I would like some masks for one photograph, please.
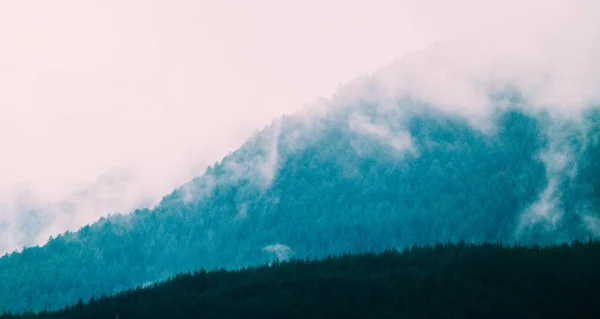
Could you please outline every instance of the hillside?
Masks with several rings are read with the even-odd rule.
[[[70,232],[52,238],[44,247],[33,247],[0,258],[0,309],[13,311],[55,309],[97,296],[165,279],[176,273],[199,269],[236,268],[267,263],[274,258],[317,258],[331,254],[356,253],[448,241],[524,243],[550,244],[598,236],[600,228],[600,179],[600,165],[594,160],[600,153],[600,113],[591,108],[579,121],[559,121],[546,114],[528,112],[513,100],[513,107],[499,109],[494,114],[491,128],[483,132],[461,117],[430,109],[420,112],[406,112],[417,107],[407,102],[393,109],[361,104],[333,107],[326,114],[283,117],[254,136],[237,151],[207,169],[205,173],[167,196],[155,207],[107,217],[74,233]]]
[[[517,246],[452,244],[408,248],[402,252],[390,251],[378,254],[347,255],[319,260],[297,260],[235,271],[204,271],[182,274],[166,282],[97,299],[55,312],[17,316],[4,315],[0,319],[44,318],[183,318],[457,318],[598,318],[600,295],[596,293],[600,280],[600,242],[591,242],[547,247],[521,247]]]
[[[80,225],[84,225],[94,221],[108,212],[113,212],[123,208],[127,211],[147,206],[152,202],[150,198],[141,196],[134,203],[128,203],[126,199],[134,197],[135,190],[132,185],[136,178],[134,170],[123,167],[117,167],[109,170],[98,177],[96,181],[56,202],[46,202],[38,200],[34,194],[23,193],[17,204],[10,207],[0,203],[0,233],[3,237],[0,241],[0,254],[4,254],[26,246],[33,246],[46,243],[50,235],[55,235],[65,229],[77,229]]]

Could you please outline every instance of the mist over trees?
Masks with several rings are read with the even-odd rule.
[[[394,248],[462,240],[470,243],[495,242],[545,245],[597,236],[600,225],[598,213],[600,206],[600,167],[595,159],[600,153],[600,112],[588,111],[580,122],[557,123],[547,114],[526,112],[518,108],[501,109],[494,114],[490,131],[482,131],[459,117],[435,111],[416,113],[382,111],[370,105],[346,108],[307,122],[299,117],[284,117],[254,136],[237,151],[207,169],[206,173],[168,195],[155,207],[103,218],[91,225],[52,238],[46,246],[29,248],[0,258],[0,309],[11,311],[58,309],[64,305],[168,278],[176,273],[219,268],[231,269],[268,263],[282,251],[287,258],[315,258],[346,253],[378,252]]]

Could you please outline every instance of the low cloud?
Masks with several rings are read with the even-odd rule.
[[[185,1],[172,2],[106,0],[101,7],[75,0],[63,0],[37,4],[35,10],[22,2],[1,2],[0,7],[0,143],[4,161],[0,168],[0,206],[1,252],[18,249],[20,245],[43,243],[48,234],[71,230],[111,212],[126,212],[141,206],[152,206],[171,190],[201,174],[207,166],[237,148],[251,133],[284,113],[296,112],[304,103],[320,95],[333,97],[312,103],[312,107],[300,113],[297,134],[287,134],[285,126],[268,128],[258,156],[225,164],[234,177],[252,176],[263,187],[268,187],[276,175],[282,150],[301,148],[307,141],[303,132],[320,129],[322,119],[335,110],[361,101],[391,109],[398,108],[402,101],[462,117],[484,132],[492,126],[491,115],[500,104],[491,97],[518,91],[528,112],[548,112],[554,121],[576,120],[584,109],[600,103],[600,4],[596,1],[575,0],[521,1],[513,0],[482,2],[473,0],[443,1],[375,1],[362,4],[339,1],[307,1],[289,6],[261,0],[250,4],[238,3],[235,10],[219,1]],[[350,118],[350,127],[398,150],[411,150],[409,134],[388,122],[376,122],[360,112]],[[208,195],[217,181],[204,179],[183,189],[187,199]],[[109,187],[93,188],[97,178],[103,174],[124,176]],[[548,168],[549,175],[571,174],[571,170]],[[539,197],[553,203],[553,191],[546,190]],[[124,166],[133,172],[111,173],[109,168]],[[19,228],[30,228],[39,219],[41,228],[31,233]],[[560,156],[548,155],[546,165],[561,161]],[[335,89],[343,81],[370,70],[377,70],[367,73]],[[281,13],[277,15],[263,14],[275,6]],[[76,195],[85,188],[96,189],[82,196]],[[408,117],[420,109],[401,110]],[[389,66],[376,69],[396,57]],[[348,15],[338,15],[341,6]],[[548,153],[566,154],[562,149]],[[34,209],[39,216],[26,215]]]
[[[408,132],[401,130],[392,131],[389,124],[384,121],[371,121],[368,117],[354,113],[349,116],[348,125],[352,131],[371,137],[396,151],[401,154],[405,152],[410,152],[415,153],[416,151],[413,144],[411,136]]]
[[[270,253],[280,261],[284,261],[289,259],[291,255],[292,251],[290,247],[287,246],[282,244],[276,243],[277,244],[268,245],[263,248],[263,251]]]

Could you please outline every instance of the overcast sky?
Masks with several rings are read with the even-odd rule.
[[[0,6],[0,203],[13,201],[24,194],[41,201],[56,201],[92,183],[101,175],[116,168],[133,169],[136,175],[127,186],[129,190],[117,208],[127,209],[142,196],[156,200],[179,184],[202,172],[203,168],[237,147],[254,130],[260,128],[279,115],[292,112],[318,98],[331,96],[341,84],[436,42],[485,38],[489,41],[512,38],[520,40],[512,43],[524,44],[539,36],[569,30],[582,30],[589,36],[600,11],[595,1],[455,0],[284,1],[112,0],[56,0],[50,1],[2,0]],[[95,211],[92,217],[109,212]]]

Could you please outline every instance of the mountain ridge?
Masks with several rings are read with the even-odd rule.
[[[11,311],[53,309],[103,293],[109,293],[166,278],[176,273],[204,267],[233,269],[268,262],[280,251],[291,257],[317,257],[348,252],[380,251],[415,244],[463,240],[470,242],[492,241],[549,244],[598,236],[594,226],[598,202],[593,195],[598,193],[600,186],[593,178],[598,168],[593,159],[599,150],[597,140],[600,129],[597,111],[590,111],[583,119],[586,130],[567,125],[567,140],[577,150],[572,157],[563,160],[564,167],[577,166],[579,174],[568,175],[564,169],[548,170],[548,158],[539,155],[550,150],[553,142],[546,132],[557,126],[549,116],[527,113],[518,107],[498,109],[491,130],[483,131],[473,126],[465,119],[433,110],[415,112],[409,116],[392,108],[366,104],[337,108],[310,121],[300,117],[283,117],[253,136],[239,149],[207,169],[205,173],[167,195],[156,207],[100,219],[97,223],[55,237],[43,247],[27,248],[21,253],[0,257],[1,306]],[[405,143],[389,142],[394,136]],[[34,300],[35,295],[46,297]]]

